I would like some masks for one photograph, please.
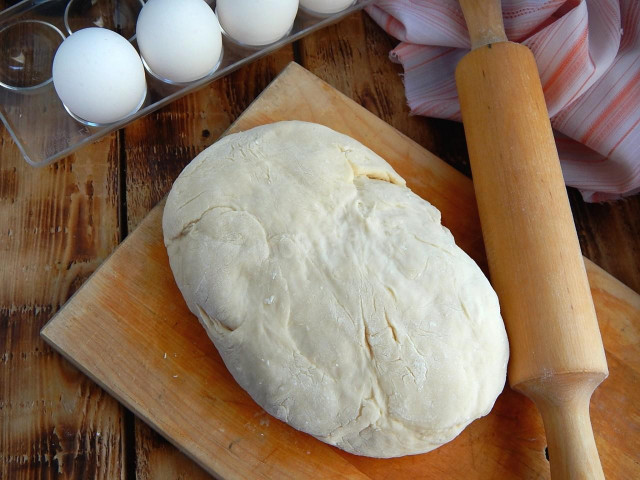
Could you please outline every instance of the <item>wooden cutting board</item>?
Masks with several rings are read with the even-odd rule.
[[[302,478],[402,479],[539,478],[548,476],[543,427],[534,405],[524,397],[506,387],[490,415],[473,423],[454,441],[428,454],[387,460],[352,456],[291,428],[265,413],[235,382],[195,317],[190,314],[173,280],[163,242],[161,223],[163,206],[161,202],[44,328],[41,336],[70,361],[217,478],[229,479],[254,478],[269,479]],[[459,245],[484,267],[484,252],[471,181],[427,151],[296,64],[290,64],[233,125],[228,132],[241,131],[261,124],[294,119],[318,122],[357,139],[388,160],[414,191],[441,209],[443,222],[453,233]],[[611,373],[592,399],[592,418],[605,472],[611,479],[640,477],[638,442],[640,423],[640,297],[587,259],[586,263]]]

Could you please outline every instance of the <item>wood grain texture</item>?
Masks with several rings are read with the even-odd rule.
[[[234,382],[195,318],[189,313],[172,278],[161,236],[162,204],[149,215],[56,318],[45,329],[42,334],[81,365],[84,371],[104,384],[116,396],[211,471],[224,478],[454,478],[544,478],[549,472],[544,454],[545,440],[540,419],[531,401],[506,388],[490,415],[471,424],[456,440],[429,454],[386,460],[357,457],[330,447],[269,417]],[[480,234],[470,180],[308,74],[292,64],[240,119],[231,131],[281,119],[317,119],[364,142],[388,159],[418,194],[427,195],[444,213],[459,207],[457,218],[450,214],[444,224],[473,252]],[[612,478],[632,478],[640,473],[636,451],[626,438],[639,427],[640,393],[637,388],[640,353],[637,343],[618,351],[620,332],[637,330],[639,297],[599,269],[589,267],[597,299],[608,306],[599,311],[607,330],[619,339],[606,344],[613,354],[630,362],[612,362],[612,374],[599,391],[592,410],[598,440],[610,457],[604,458],[605,471]],[[316,92],[310,100],[291,102],[295,92]],[[619,408],[622,414],[611,418],[609,407]],[[167,473],[176,468],[174,463],[164,468]]]
[[[0,254],[2,265],[0,272],[0,478],[13,479],[49,478],[124,478],[124,462],[122,408],[119,404],[52,350],[38,335],[40,329],[65,300],[76,290],[119,243],[118,214],[118,150],[117,135],[112,135],[86,149],[84,155],[69,157],[49,167],[34,169],[25,162],[6,131],[2,128],[0,135]]]
[[[140,419],[136,417],[135,428],[135,449],[136,455],[135,478],[149,480],[209,480],[212,476],[176,448]]]
[[[635,291],[640,293],[640,195],[636,195],[609,203],[585,203],[577,190],[570,188],[569,193],[575,223],[583,254]]]

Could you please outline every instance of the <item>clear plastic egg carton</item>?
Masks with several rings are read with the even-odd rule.
[[[314,31],[337,21],[354,11],[361,9],[374,0],[355,0],[353,5],[338,13],[330,15],[320,15],[299,9],[293,28],[286,36],[272,44],[261,47],[245,47],[223,35],[223,53],[219,67],[207,76],[188,84],[176,85],[165,82],[146,72],[147,94],[142,107],[135,113],[115,123],[104,126],[90,126],[71,117],[56,94],[52,80],[52,64],[55,52],[66,36],[80,29],[97,26],[114,30],[128,39],[136,49],[135,28],[137,17],[143,5],[143,0],[25,0],[0,13],[0,117],[28,163],[34,166],[44,166],[109,133],[217,79],[246,64]],[[215,0],[206,1],[215,9]]]

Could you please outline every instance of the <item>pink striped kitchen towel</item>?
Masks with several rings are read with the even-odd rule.
[[[610,200],[640,192],[640,0],[503,0],[502,5],[506,33],[509,39],[527,45],[535,55],[567,185],[579,188],[587,201]],[[389,54],[392,60],[403,65],[406,94],[412,114],[461,120],[454,78],[455,65],[471,47],[463,15],[456,0],[379,0],[366,10],[376,22],[402,42]]]

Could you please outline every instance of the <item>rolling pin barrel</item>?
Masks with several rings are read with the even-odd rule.
[[[603,478],[589,418],[589,400],[594,389],[608,374],[607,366],[594,308],[534,57],[527,47],[509,42],[487,43],[486,36],[472,34],[472,41],[482,42],[460,61],[455,73],[472,170],[473,178],[492,281],[499,296],[511,347],[509,370],[509,384],[534,400],[542,415],[548,440],[552,478]]]

